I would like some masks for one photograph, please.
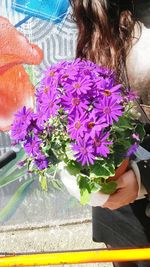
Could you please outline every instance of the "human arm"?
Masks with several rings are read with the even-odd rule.
[[[135,200],[146,196],[146,197],[150,199],[150,125],[145,125],[145,129],[146,133],[145,137],[138,152],[137,153],[135,161],[131,161],[130,168],[130,170],[118,178],[117,183],[118,184],[116,193],[109,197],[108,201],[102,206],[113,210],[121,207],[135,201]]]

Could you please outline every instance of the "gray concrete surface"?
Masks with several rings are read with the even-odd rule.
[[[71,222],[68,224],[67,222],[61,225],[53,225],[45,227],[41,225],[38,228],[31,225],[30,228],[25,229],[17,227],[1,228],[0,231],[0,253],[5,253],[5,252],[9,253],[26,252],[42,252],[57,251],[72,250],[105,248],[105,244],[94,243],[91,238],[91,222],[81,222]],[[87,266],[102,267],[112,267],[112,263],[101,263],[97,264],[92,262],[91,264],[65,265],[58,265],[61,266],[66,266],[66,267],[70,266],[83,267]]]

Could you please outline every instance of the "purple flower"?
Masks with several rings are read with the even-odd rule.
[[[74,93],[74,92],[80,95],[81,94],[86,94],[88,90],[91,90],[92,83],[90,79],[87,79],[87,77],[79,77],[77,81],[73,81],[71,85],[66,86],[66,88],[70,90]]]
[[[61,102],[61,103],[64,108],[64,109],[69,111],[69,113],[75,112],[76,114],[76,110],[77,111],[81,113],[88,109],[88,105],[89,103],[86,99],[82,97],[77,95],[78,94],[72,94],[71,92],[67,92],[65,95],[65,96],[62,97]]]
[[[31,123],[33,117],[33,113],[31,109],[26,109],[26,107],[24,107],[18,111],[19,112],[15,114],[15,119],[11,127],[11,136],[16,142],[23,141],[24,141],[30,130],[29,131],[29,127]]]
[[[70,80],[75,80],[78,74],[78,70],[79,69],[75,68],[75,66],[71,65],[73,66],[70,66],[66,67],[61,70],[61,81],[62,85],[69,81]]]
[[[118,104],[118,100],[116,98],[112,98],[104,97],[101,101],[101,103],[94,104],[97,110],[97,112],[101,118],[105,118],[106,122],[110,125],[114,124],[113,123],[113,121],[118,121],[120,115],[121,117],[122,113],[122,106]]]
[[[43,142],[37,138],[39,137],[33,137],[35,138],[30,137],[24,145],[25,152],[29,155],[31,155],[35,156],[39,154],[40,150],[40,144]]]
[[[11,138],[15,140],[16,143],[19,143],[19,141],[24,141],[26,137],[28,134],[27,128],[26,125],[22,125],[22,124],[15,121],[14,121],[12,126],[11,127]]]
[[[96,86],[98,90],[99,93],[103,96],[109,97],[111,96],[116,97],[118,98],[120,94],[120,98],[121,96],[121,92],[122,84],[120,84],[114,85],[114,79],[108,78],[99,77],[95,79]]]
[[[38,156],[34,161],[34,162],[38,168],[39,170],[43,170],[47,168],[48,168],[48,161],[44,155],[40,154]]]
[[[140,141],[140,137],[138,133],[133,133],[132,135],[133,139],[138,140],[136,141]]]
[[[69,119],[68,132],[69,132],[71,139],[78,139],[79,135],[81,137],[83,137],[83,136],[86,131],[85,122],[86,115],[85,112],[82,116],[78,113],[77,112],[76,116],[71,117],[70,115]]]
[[[84,78],[85,74],[86,76],[95,77],[92,75],[96,73],[95,72],[97,73],[97,69],[99,69],[99,66],[90,61],[84,60],[83,59],[80,63],[80,76],[81,74]]]
[[[117,122],[124,112],[128,107],[128,101],[134,100],[134,93],[128,90],[123,89],[121,84],[117,84],[117,80],[113,71],[98,65],[88,60],[83,60],[79,58],[73,60],[60,62],[48,68],[44,73],[44,75],[36,92],[36,111],[34,114],[31,109],[24,107],[16,114],[14,122],[11,129],[11,135],[16,143],[22,141],[26,152],[28,155],[27,163],[31,161],[38,170],[43,170],[49,167],[48,149],[47,144],[53,147],[51,149],[56,149],[58,143],[64,147],[64,143],[73,142],[72,147],[77,161],[84,165],[94,164],[95,159],[98,157],[106,158],[111,152],[111,144],[116,140],[115,127],[112,127],[113,123]],[[129,138],[133,144],[127,152],[129,156],[136,148],[139,141],[139,135],[133,131]],[[122,155],[126,154],[124,148],[120,154]],[[57,150],[61,157],[62,150]],[[112,137],[110,141],[109,136]],[[54,119],[50,120],[53,116]]]
[[[42,95],[42,102],[40,107],[42,110],[44,114],[45,112],[46,119],[48,119],[52,116],[55,116],[56,115],[59,108],[58,103],[59,105],[59,101],[58,97],[57,92],[54,88],[51,88],[47,93]]]
[[[77,152],[76,153],[75,156],[78,162],[81,162],[82,165],[90,164],[94,164],[94,159],[95,159],[93,146],[92,145],[92,141],[87,134],[86,136],[85,134],[84,138],[79,138],[77,143],[72,145],[73,150]]]
[[[115,81],[115,75],[114,71],[111,70],[105,67],[103,67],[97,66],[100,67],[96,69],[100,76],[103,76],[105,78],[114,79]]]
[[[23,108],[18,111],[15,115],[15,121],[16,121],[20,124],[25,125],[23,124],[29,125],[32,118],[33,113],[31,109],[29,107],[28,109],[24,106]]]
[[[139,144],[135,143],[132,145],[131,146],[128,150],[126,154],[126,157],[129,157],[137,151]]]
[[[130,101],[134,101],[139,98],[139,96],[137,92],[135,91],[131,91],[130,88],[126,88],[126,92],[125,99],[127,102]]]
[[[107,140],[109,137],[109,133],[103,134],[99,132],[96,132],[95,137],[93,140],[93,144],[95,151],[96,156],[99,156],[100,155],[104,157],[108,157],[107,156],[110,152],[109,147],[108,149],[108,145],[111,145],[112,143],[111,141],[107,141]]]
[[[45,76],[42,81],[46,88],[48,87],[55,86],[55,88],[58,84],[60,79],[60,74],[61,68],[62,68],[60,63],[56,64],[58,65],[54,65],[49,68],[44,72]]]
[[[95,110],[93,110],[90,115],[88,119],[86,119],[85,123],[87,130],[87,131],[93,139],[97,130],[98,131],[100,132],[103,129],[108,126],[108,123],[106,123],[106,119],[104,118],[102,118],[95,113]]]
[[[120,92],[120,90],[122,86],[123,85],[119,84],[117,85],[116,85],[110,88],[105,88],[103,92],[104,96],[108,97],[111,96],[115,97],[115,95],[118,99]],[[121,101],[121,97],[120,95],[120,99]]]
[[[18,163],[16,164],[20,167],[22,167],[26,165],[26,160],[22,161],[21,161]]]
[[[38,111],[33,115],[35,116],[33,116],[36,121],[36,123],[40,130],[41,129],[42,129],[44,125],[44,124],[47,120],[47,116],[46,115],[42,110],[42,109]]]

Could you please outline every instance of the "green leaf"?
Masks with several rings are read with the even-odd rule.
[[[44,191],[48,191],[47,180],[45,176],[42,176],[38,179],[40,179],[40,182],[41,186]]]
[[[117,156],[115,158],[115,165],[117,169],[121,164],[123,160],[124,159],[120,156],[121,157]],[[113,174],[112,176],[114,176]]]
[[[51,166],[47,168],[46,172],[46,176],[49,178],[53,178],[55,176],[57,168],[57,165],[51,165]]]
[[[109,171],[110,172],[110,176],[114,176],[115,174],[115,168],[114,155],[110,155],[110,156],[107,160],[107,166],[106,167]]]
[[[28,170],[27,166],[22,167],[20,170],[19,168],[14,170],[12,173],[7,176],[5,176],[1,178],[0,179],[0,188],[5,186],[13,182],[21,177],[23,177],[27,172],[27,168]],[[13,171],[13,168],[12,169]]]
[[[116,168],[121,164],[124,158],[124,154],[126,153],[126,150],[125,150],[123,145],[116,144],[114,147],[114,152],[115,150],[114,157],[114,164]]]
[[[52,149],[50,149],[49,152],[48,160],[53,164],[54,164],[54,165],[58,163],[59,161],[57,157],[54,153]]]
[[[80,189],[80,202],[82,205],[86,205],[89,201],[90,199],[90,195],[89,191],[85,188],[86,189]]]
[[[93,166],[90,166],[90,178],[96,178],[100,177],[107,178],[110,176],[113,176],[114,174],[114,169],[112,165],[107,164],[107,167],[106,164],[102,163],[101,161],[97,161]]]
[[[130,129],[128,128],[132,129],[133,127],[131,123],[129,118],[125,116],[123,116],[119,118],[119,120],[114,127],[118,126],[119,128],[123,128],[124,129],[125,128]]]
[[[59,190],[60,191],[64,192],[62,186],[61,181],[56,179],[50,181],[55,189]]]
[[[69,171],[70,174],[75,176],[80,173],[80,172],[82,168],[81,166],[78,162],[71,160],[67,163],[66,169]]]
[[[138,133],[140,137],[141,142],[142,141],[145,135],[144,125],[143,125],[139,123],[138,123],[136,127],[135,128],[135,133]]]
[[[66,149],[66,154],[69,160],[75,160],[74,153],[70,146],[70,144],[67,144]]]
[[[99,183],[94,182],[96,181],[91,181],[90,186],[90,191],[93,192],[99,192],[101,189],[101,182],[99,178]]]
[[[83,205],[87,204],[89,202],[90,198],[90,192],[91,194],[90,187],[90,181],[88,177],[87,176],[79,175],[77,181],[78,184],[80,189],[80,203]]]
[[[120,143],[123,147],[123,151],[127,151],[131,146],[131,141],[126,139],[120,139]]]
[[[112,194],[116,191],[117,187],[117,183],[113,181],[110,181],[110,182],[103,184],[100,191],[106,194]]]
[[[18,168],[17,163],[18,163],[26,158],[26,157],[25,153],[23,149],[20,149],[20,150],[17,154],[16,158],[10,162],[4,167],[3,167],[1,171],[0,169],[0,177],[5,177],[12,173],[14,170]]]
[[[28,192],[30,186],[33,182],[35,180],[31,179],[27,181],[21,185],[12,197],[7,204],[0,212],[0,222],[4,222],[6,221],[14,214],[18,207],[25,197],[27,192]]]

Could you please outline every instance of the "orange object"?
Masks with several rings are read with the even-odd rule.
[[[129,164],[129,159],[127,158],[128,159],[124,159],[119,167],[116,169],[115,174],[115,175],[110,177],[109,180],[114,180],[114,181],[118,179],[123,173],[125,173],[128,168]]]
[[[124,159],[122,163],[117,169],[115,173],[115,176],[112,178],[116,179],[120,177],[123,173],[126,173],[124,172],[128,169],[129,163],[129,159]]]
[[[26,105],[28,107],[33,107],[34,99],[34,88],[29,79],[28,75],[20,64],[38,64],[42,61],[43,55],[42,50],[37,46],[29,43],[26,37],[18,31],[16,29],[6,18],[0,16],[0,130],[4,131],[9,129],[13,119],[13,114],[20,108]]]

